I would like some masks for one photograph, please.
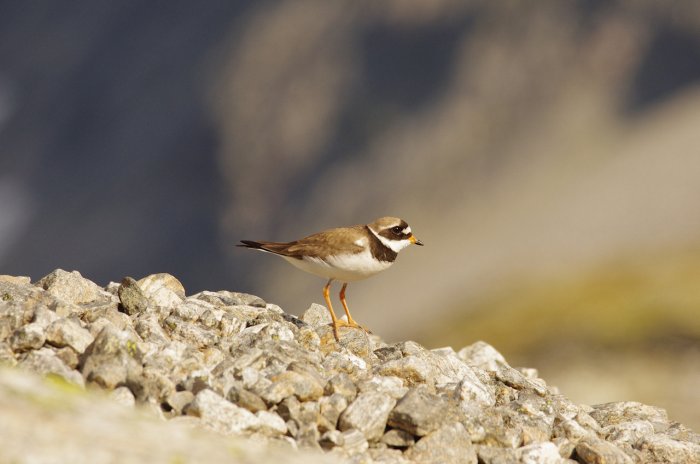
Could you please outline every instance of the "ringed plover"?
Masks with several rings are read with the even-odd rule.
[[[387,269],[392,265],[400,251],[412,244],[423,245],[413,234],[409,225],[403,219],[392,217],[382,217],[369,224],[329,229],[294,241],[281,243],[277,242],[242,240],[237,246],[268,252],[280,256],[299,269],[324,278],[329,279],[323,289],[324,298],[331,316],[334,336],[339,342],[338,325],[363,328],[352,319],[345,298],[345,293],[348,283],[366,278]],[[331,284],[335,279],[343,283],[339,296],[347,317],[347,322],[338,320],[332,307],[329,294]]]

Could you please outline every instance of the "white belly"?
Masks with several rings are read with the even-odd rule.
[[[325,261],[318,258],[309,258],[297,259],[283,256],[283,258],[296,267],[306,272],[322,277],[335,279],[344,282],[350,282],[360,280],[369,277],[390,267],[393,262],[387,262],[375,260],[372,256],[369,250],[358,254],[338,255],[328,257]]]

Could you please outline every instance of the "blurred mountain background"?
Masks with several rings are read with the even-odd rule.
[[[73,269],[100,283],[158,272],[176,274],[190,294],[203,289],[248,291],[297,314],[321,299],[322,280],[297,271],[283,261],[232,247],[240,239],[290,240],[328,227],[365,223],[384,214],[404,217],[426,246],[405,251],[391,271],[348,287],[348,300],[354,316],[389,341],[412,338],[431,346],[463,346],[483,338],[519,364],[539,367],[541,375],[577,402],[636,400],[669,408],[670,416],[700,430],[700,2],[546,0],[536,4],[511,1],[405,0],[328,2],[323,0],[170,2],[83,0],[68,3],[0,1],[0,273],[29,275],[35,280],[56,268]]]

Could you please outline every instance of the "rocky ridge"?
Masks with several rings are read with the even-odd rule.
[[[179,280],[168,274],[154,274],[137,281],[130,277],[102,288],[75,272],[57,270],[33,284],[28,277],[0,276],[0,363],[48,376],[75,390],[92,389],[108,392],[109,404],[122,405],[117,416],[131,409],[144,410],[159,420],[139,429],[155,428],[154,436],[177,437],[178,462],[261,462],[267,459],[307,462],[397,463],[689,463],[700,462],[700,435],[669,419],[663,409],[629,401],[591,406],[574,404],[539,377],[535,369],[511,367],[494,348],[480,341],[456,351],[451,348],[429,350],[411,341],[391,345],[358,329],[341,328],[341,343],[335,342],[325,307],[313,304],[299,319],[251,294],[207,291],[188,296]],[[0,369],[0,430],[13,430],[13,418],[25,413],[17,405],[31,402],[12,399],[20,390],[41,391],[35,383],[18,379],[15,369]],[[37,462],[29,440],[24,448],[17,434],[0,433],[0,461]],[[65,442],[51,457],[56,462],[112,462],[108,447],[96,440],[84,440],[93,451],[65,455]],[[122,430],[115,419],[104,433],[128,438],[130,429]],[[232,450],[231,442],[221,441],[221,436],[247,437]],[[138,462],[156,451],[145,447],[130,462]],[[198,452],[193,455],[180,450],[187,441]],[[91,414],[89,403],[80,412],[81,418]],[[51,416],[51,410],[41,410],[42,421]],[[195,429],[198,439],[181,431]],[[95,406],[94,415],[99,416],[104,406]],[[299,451],[280,453],[280,447]],[[210,446],[195,446],[209,439]],[[56,401],[40,401],[42,407]]]

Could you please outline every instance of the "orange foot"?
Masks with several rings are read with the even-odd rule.
[[[364,331],[369,334],[372,334],[371,330],[370,330],[363,326],[359,324],[353,320],[346,321],[342,319],[338,319],[337,323],[339,327],[349,327],[363,330]]]

